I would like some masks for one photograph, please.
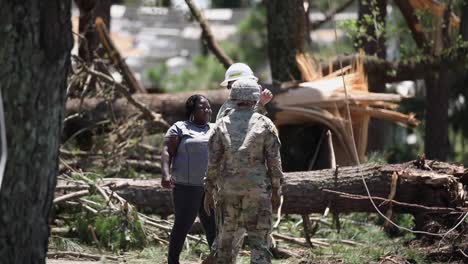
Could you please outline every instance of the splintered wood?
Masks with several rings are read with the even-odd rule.
[[[332,131],[338,154],[337,160],[339,165],[354,164],[357,160],[364,161],[367,143],[367,133],[369,121],[371,117],[385,120],[402,125],[418,125],[419,121],[411,114],[403,114],[394,110],[398,102],[402,101],[402,96],[395,94],[369,92],[367,78],[364,72],[362,61],[358,59],[354,65],[345,67],[341,69],[335,69],[330,65],[328,75],[322,76],[316,73],[323,73],[322,69],[315,69],[315,74],[313,70],[316,66],[310,58],[302,54],[295,56],[304,80],[309,81],[301,83],[297,86],[276,95],[274,102],[279,111],[275,114],[275,124],[279,126],[293,124],[318,123],[328,127]],[[353,150],[356,145],[357,153]]]

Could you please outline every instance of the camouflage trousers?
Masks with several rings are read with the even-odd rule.
[[[223,195],[222,200],[217,208],[218,218],[218,236],[216,240],[216,263],[221,264],[235,264],[238,253],[243,243],[245,234],[248,235],[247,240],[251,249],[251,263],[256,264],[271,264],[271,254],[269,248],[268,238],[272,227],[272,210],[270,197],[266,195],[252,193],[245,195]]]

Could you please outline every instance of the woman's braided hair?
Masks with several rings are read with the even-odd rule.
[[[195,112],[197,104],[203,99],[207,100],[209,103],[209,101],[205,96],[198,94],[197,94],[190,96],[187,100],[185,105],[186,113],[186,118],[190,120],[190,116]]]

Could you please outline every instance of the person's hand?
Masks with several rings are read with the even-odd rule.
[[[267,89],[263,89],[260,94],[260,97],[259,102],[264,106],[270,102],[272,100],[273,96],[273,95],[270,90]]]
[[[214,203],[213,196],[212,194],[207,192],[204,197],[204,209],[207,215],[210,216],[212,208],[213,210],[214,208]]]
[[[175,184],[174,180],[170,175],[168,176],[163,176],[161,180],[161,184],[163,188],[171,189],[174,188]]]
[[[272,205],[272,209],[273,211],[277,211],[280,205],[281,201],[281,191],[278,189],[273,189],[271,200]]]

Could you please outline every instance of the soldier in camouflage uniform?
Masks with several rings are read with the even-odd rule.
[[[207,174],[205,181],[205,210],[212,208],[215,200],[217,209],[220,213],[219,232],[217,240],[216,263],[223,264],[235,263],[236,258],[246,232],[252,249],[251,262],[256,264],[271,263],[268,241],[272,226],[272,202],[277,206],[280,197],[283,174],[281,169],[280,144],[277,131],[271,120],[264,116],[255,112],[254,107],[259,98],[260,91],[255,80],[243,79],[235,82],[232,87],[230,97],[236,104],[231,112],[216,123],[209,141],[209,162]]]
[[[235,63],[228,68],[225,74],[225,79],[220,85],[226,87],[229,91],[232,86],[237,80],[246,79],[250,79],[255,81],[259,81],[249,66],[243,63]],[[265,107],[273,98],[273,94],[267,89],[263,89],[259,86],[261,89],[259,102],[255,106],[254,111],[263,115],[267,114]],[[235,108],[236,104],[235,100],[228,99],[220,108],[218,112],[216,117],[216,121],[230,114]],[[215,263],[215,259],[217,244],[217,240],[216,238],[211,248],[210,254],[201,264],[211,264]],[[221,215],[221,212],[217,211],[221,208],[215,207],[216,214],[216,223],[220,222],[219,216]],[[212,194],[216,197],[216,192]],[[217,231],[219,228],[217,223],[217,225]]]

